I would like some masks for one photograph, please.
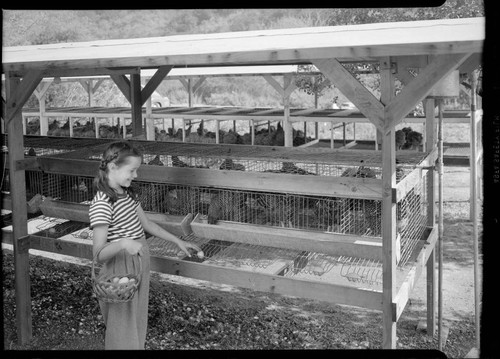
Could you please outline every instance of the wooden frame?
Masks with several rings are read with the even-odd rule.
[[[14,139],[23,137],[21,107],[44,77],[81,74],[110,74],[130,102],[135,136],[142,134],[142,95],[140,85],[140,67],[162,68],[143,94],[149,93],[171,66],[203,66],[314,63],[362,111],[382,134],[383,178],[372,188],[382,200],[383,222],[382,229],[383,293],[367,292],[301,280],[243,273],[239,271],[217,268],[208,271],[206,265],[175,260],[152,259],[152,269],[209,280],[217,278],[230,284],[249,286],[255,289],[315,298],[341,303],[383,310],[383,348],[394,348],[396,343],[396,323],[413,284],[422,270],[427,258],[427,272],[431,271],[434,237],[430,238],[418,257],[418,267],[409,276],[404,288],[397,291],[395,278],[396,256],[395,206],[392,193],[396,188],[395,169],[394,128],[418,102],[423,99],[436,83],[456,68],[473,66],[477,61],[476,55],[482,51],[484,18],[470,19],[455,19],[315,28],[287,29],[218,34],[186,35],[149,39],[116,40],[66,44],[29,46],[3,49],[3,71],[11,72],[7,77],[6,120],[9,136],[9,161],[12,188],[13,230],[12,237],[16,262],[16,298],[19,339],[21,343],[31,339],[31,326],[27,252],[33,237],[26,237],[26,207],[24,183],[24,169],[18,168],[16,163],[23,158],[22,142]],[[343,68],[342,62],[377,61],[381,64],[381,99],[377,99],[363,87]],[[430,61],[414,79],[403,73],[405,88],[395,97],[393,63],[404,62],[405,56],[429,56]],[[319,182],[312,176],[296,176],[288,182],[290,188],[305,180]],[[256,188],[265,189],[275,181],[261,176],[253,179],[262,181]],[[324,183],[321,193],[335,193],[336,189]],[[147,170],[149,176],[160,179],[156,169]],[[285,109],[285,126],[289,125],[289,110]],[[226,171],[225,175],[238,176],[237,171]],[[52,240],[52,248],[58,251],[57,240]],[[286,79],[283,95],[291,83]],[[214,176],[211,181],[219,183],[221,177]],[[174,171],[172,175],[184,176],[180,171]],[[21,83],[14,75],[24,78]],[[126,79],[125,74],[130,74],[130,80]]]

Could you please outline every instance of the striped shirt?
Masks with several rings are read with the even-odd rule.
[[[140,204],[139,201],[134,201],[129,194],[118,195],[117,201],[112,205],[109,198],[105,193],[98,191],[92,201],[89,208],[90,226],[92,230],[95,226],[102,225],[108,225],[108,242],[124,238],[137,239],[144,237],[144,230],[137,214],[136,210]]]

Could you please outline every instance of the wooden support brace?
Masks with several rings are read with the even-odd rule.
[[[111,74],[110,76],[128,101],[131,102],[131,88],[129,79],[124,75],[123,74],[119,75]]]
[[[13,92],[7,98],[6,111],[6,115],[5,120],[7,124],[19,113],[26,102],[32,94],[41,81],[43,77],[43,72],[39,70],[30,70],[23,78],[23,79]]]
[[[369,91],[348,71],[335,59],[322,59],[313,61],[314,65],[333,83],[338,87],[343,94],[379,129],[383,129],[384,125],[384,105]]]
[[[423,69],[419,73],[411,82],[402,89],[398,96],[392,99],[385,107],[386,116],[388,120],[384,125],[383,131],[386,133],[400,123],[415,106],[419,102],[423,100],[426,95],[430,92],[435,85],[455,69],[471,55],[469,54],[452,54],[448,55],[441,55],[435,56],[433,60]]]
[[[141,91],[141,107],[145,103],[148,98],[152,95],[155,90],[169,73],[174,66],[161,66],[151,78]]]

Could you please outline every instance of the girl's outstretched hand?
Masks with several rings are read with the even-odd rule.
[[[129,239],[123,239],[121,240],[122,244],[122,248],[126,250],[129,254],[134,255],[139,254],[137,255],[142,255],[142,250],[143,244],[140,242],[135,240]]]
[[[190,248],[197,252],[198,253],[202,251],[200,247],[193,243],[184,241],[180,240],[182,241],[179,241],[178,245],[183,252],[188,256],[191,257],[191,255],[189,249]]]

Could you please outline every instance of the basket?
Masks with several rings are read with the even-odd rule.
[[[142,262],[141,257],[137,254],[137,260],[138,261],[133,260],[134,266],[134,272],[122,274],[110,273],[96,274],[97,269],[95,265],[99,251],[92,262],[92,270],[91,275],[93,291],[98,299],[104,302],[111,303],[123,303],[132,300],[140,284],[142,271]],[[128,282],[122,279],[128,277]],[[138,265],[135,265],[137,261]]]

